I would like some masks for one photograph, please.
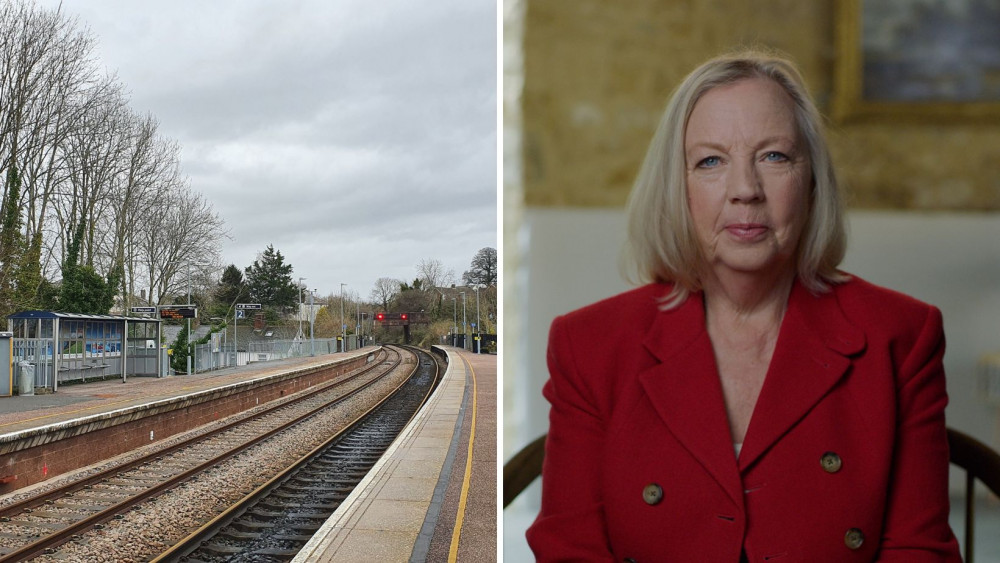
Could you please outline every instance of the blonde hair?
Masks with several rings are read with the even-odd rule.
[[[837,270],[846,250],[843,204],[824,134],[822,118],[809,96],[799,72],[788,60],[756,50],[718,57],[704,63],[687,76],[672,95],[655,133],[630,195],[626,209],[628,224],[628,258],[639,282],[669,282],[675,285],[664,301],[664,308],[677,307],[690,293],[702,289],[699,275],[704,265],[687,202],[684,143],[687,122],[695,104],[706,92],[716,87],[752,78],[767,78],[778,84],[793,99],[795,119],[801,136],[807,144],[812,172],[812,189],[807,220],[797,250],[797,269],[800,282],[815,293],[827,291],[830,284],[845,281],[847,276]]]

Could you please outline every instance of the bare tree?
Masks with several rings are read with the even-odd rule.
[[[157,302],[169,294],[187,292],[187,263],[218,263],[218,242],[226,236],[221,219],[201,196],[191,191],[181,175],[178,143],[160,136],[154,116],[138,116],[130,109],[123,84],[100,68],[92,55],[97,37],[60,9],[39,8],[32,0],[11,0],[0,4],[0,180],[7,178],[0,201],[0,232],[0,256],[0,309],[10,306],[5,288],[33,283],[35,296],[43,278],[58,275],[65,260],[69,236],[80,224],[85,227],[78,263],[93,267],[95,272],[113,282],[126,308],[139,285],[149,285],[151,300]],[[22,281],[10,284],[5,275]]]
[[[0,4],[0,170],[11,179],[4,184],[0,216],[6,217],[0,239],[8,243],[3,251],[0,287],[10,287],[9,275],[19,279],[19,292],[34,295],[41,280],[43,242],[41,238],[47,202],[52,193],[51,171],[57,168],[58,147],[66,129],[63,125],[73,106],[73,92],[79,89],[93,66],[87,63],[93,43],[87,34],[79,31],[75,20],[66,19],[56,10],[44,10],[24,0]]]
[[[382,311],[388,311],[390,303],[394,300],[399,293],[400,289],[401,281],[397,279],[385,277],[380,277],[375,281],[375,285],[371,292],[371,299],[378,305],[382,305]]]
[[[185,187],[165,194],[161,204],[160,212],[152,215],[145,223],[141,235],[142,254],[137,259],[146,272],[151,299],[160,305],[167,296],[186,294],[188,285],[188,265],[201,263],[214,264],[219,262],[218,244],[224,233],[222,220],[202,196]]]
[[[454,283],[455,279],[455,274],[453,270],[447,269],[438,259],[422,259],[417,266],[419,278],[422,282],[422,290],[429,291],[437,287],[446,287]]]
[[[174,189],[181,184],[179,166],[179,146],[174,142],[157,137],[158,124],[152,116],[148,115],[144,117],[132,116],[129,129],[129,139],[122,176],[117,183],[111,207],[109,237],[107,241],[111,246],[104,251],[111,257],[111,268],[117,272],[123,307],[127,310],[136,291],[139,257],[135,251],[140,235],[140,224],[157,213],[162,200],[160,191]]]
[[[484,247],[477,252],[472,261],[470,270],[463,273],[463,282],[470,286],[493,286],[497,284],[498,269],[497,268],[497,250],[491,247]]]

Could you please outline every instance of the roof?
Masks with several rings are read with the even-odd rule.
[[[130,321],[161,322],[159,318],[138,317],[114,315],[99,315],[55,312],[51,311],[30,310],[14,313],[6,317],[9,319],[58,319],[85,320],[122,321]]]

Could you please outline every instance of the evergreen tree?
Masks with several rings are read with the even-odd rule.
[[[225,268],[219,281],[213,292],[213,297],[216,303],[213,312],[213,316],[226,317],[235,304],[249,298],[248,290],[244,279],[243,274],[237,266],[231,264]]]
[[[106,281],[96,272],[92,266],[78,264],[80,249],[85,230],[85,223],[81,220],[76,230],[71,236],[70,243],[67,249],[67,256],[62,267],[62,283],[59,296],[59,311],[86,314],[108,314],[113,304],[116,281],[114,272],[111,276],[111,280]],[[108,281],[115,282],[113,286]]]
[[[292,265],[284,263],[284,258],[280,252],[275,250],[271,244],[266,249],[254,263],[245,269],[246,279],[246,285],[250,300],[270,309],[281,312],[289,312],[295,309],[298,303],[298,288],[292,279],[291,274],[293,270]]]
[[[182,327],[172,347],[172,352],[170,362],[171,367],[177,373],[187,373],[187,358],[191,354],[189,342],[189,337],[187,327],[187,323],[182,323]]]
[[[0,312],[3,316],[20,310],[36,308],[38,291],[41,280],[41,240],[35,240],[29,245],[21,231],[23,224],[21,213],[20,199],[22,180],[15,164],[11,164],[7,172],[5,197],[0,207],[1,211],[0,216]]]

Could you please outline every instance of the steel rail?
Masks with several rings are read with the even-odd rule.
[[[198,550],[201,546],[279,487],[295,473],[310,463],[353,431],[365,423],[368,418],[397,394],[420,369],[420,356],[416,353],[417,363],[404,381],[375,405],[360,415],[347,426],[266,482],[159,555],[149,561],[152,563],[176,562]],[[434,378],[425,395],[406,422],[402,425],[403,429],[414,419],[426,403],[436,388],[440,374],[440,364],[432,355],[428,354],[434,363],[435,369]]]
[[[280,409],[292,405],[355,379],[377,368],[389,357],[384,350],[379,352],[382,357],[372,362],[357,373],[345,378],[319,384],[308,390],[309,392],[291,400],[275,404],[279,399],[265,403],[265,409],[248,417],[226,423],[205,433],[190,437],[170,446],[155,451],[129,462],[109,468],[98,473],[0,508],[0,518],[6,518],[46,504],[51,500],[56,500],[94,484],[104,481],[116,474],[127,472],[149,462],[228,431],[238,426],[274,413]],[[314,372],[324,368],[318,367]]]
[[[171,489],[220,462],[238,454],[253,446],[333,405],[341,402],[365,389],[381,378],[376,378],[338,398],[306,413],[194,467],[170,477],[165,481],[80,520],[24,546],[0,556],[0,562],[24,560],[48,553],[50,549],[71,539],[72,537],[104,523],[127,511],[133,507],[167,490]],[[381,376],[390,373],[403,361],[400,353],[397,362]],[[105,480],[116,471],[111,471],[99,481]],[[164,453],[158,452],[153,457],[161,457]],[[239,422],[248,422],[253,419],[246,419]],[[307,397],[299,397],[303,400]]]

